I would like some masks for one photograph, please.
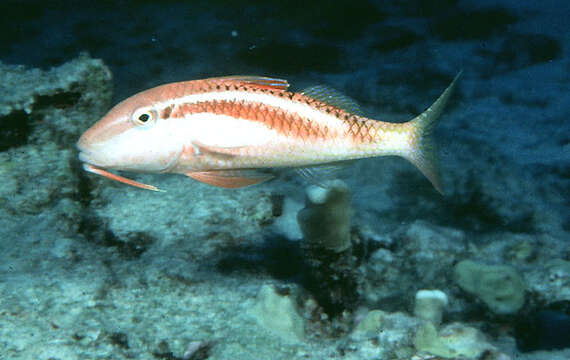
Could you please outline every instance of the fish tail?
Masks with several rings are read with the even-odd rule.
[[[444,194],[441,182],[436,144],[432,135],[435,125],[450,97],[462,72],[459,72],[451,83],[434,103],[424,112],[406,124],[411,127],[410,139],[411,148],[405,157],[414,164],[428,179],[439,193]]]

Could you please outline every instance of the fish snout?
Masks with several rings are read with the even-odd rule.
[[[76,148],[81,151],[83,151],[87,148],[88,142],[84,132],[81,136],[77,142],[76,144]]]
[[[100,146],[98,147],[96,143],[93,143],[88,130],[84,133],[76,143],[76,147],[79,151],[79,160],[84,163],[101,167],[107,167],[110,165],[107,160],[105,162],[105,157]]]
[[[89,155],[90,151],[89,149],[90,145],[89,139],[86,131],[79,139],[76,144],[76,147],[79,151],[79,158],[81,162],[88,163],[92,163],[93,158]]]

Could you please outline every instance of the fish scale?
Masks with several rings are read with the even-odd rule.
[[[157,173],[180,173],[212,185],[230,188],[252,185],[269,179],[269,169],[298,168],[305,174],[310,173],[306,168],[368,157],[395,155],[408,159],[427,177],[438,191],[442,191],[433,143],[428,136],[456,84],[458,75],[429,109],[407,123],[393,123],[374,120],[349,111],[344,108],[358,112],[359,108],[350,99],[323,86],[308,89],[301,93],[288,91],[288,81],[268,77],[236,76],[197,80],[168,84],[144,91],[121,102],[82,135],[77,145],[86,170],[139,187],[157,189],[111,173],[105,169]]]
[[[199,80],[195,83],[189,81],[186,87],[178,86],[174,98],[179,98],[186,95],[196,93],[207,93],[215,91],[238,91],[248,93],[262,93],[281,98],[288,98],[292,101],[307,105],[318,111],[328,114],[332,114],[338,119],[347,122],[351,134],[360,140],[372,140],[373,136],[369,135],[370,129],[375,126],[371,125],[376,122],[375,127],[383,123],[376,121],[367,121],[367,119],[349,113],[343,110],[322,102],[303,95],[277,89],[273,90],[244,85],[240,86],[230,81],[225,82],[215,79],[210,80]],[[283,110],[278,108],[264,109],[264,104],[258,104],[259,108],[256,108],[256,104],[252,104],[232,102],[224,102],[225,105],[229,105],[229,109],[224,109],[219,107],[216,101],[205,103],[208,107],[204,112],[213,112],[219,114],[224,114],[259,121],[269,120],[274,119],[266,113],[273,111],[277,112]],[[294,122],[307,120],[296,117],[285,117],[276,116],[282,126],[286,129],[296,126],[300,127]],[[256,115],[249,115],[243,116],[238,109],[242,109],[246,108]],[[193,112],[185,109],[177,116]],[[296,132],[290,132],[289,135],[296,136]],[[322,134],[327,134],[323,129]]]

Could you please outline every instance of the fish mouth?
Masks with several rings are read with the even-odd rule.
[[[84,151],[80,151],[79,156],[78,154],[79,159],[81,162],[93,165],[95,165],[93,159],[89,154]]]
[[[91,165],[103,167],[107,167],[105,165],[100,163],[96,161],[91,151],[87,150],[87,148],[85,142],[85,136],[83,135],[76,144],[76,147],[79,151],[79,156],[78,154],[79,159],[82,163],[86,163]]]
[[[99,169],[103,169],[108,168],[106,169],[113,168],[113,167],[100,161],[97,161],[95,157],[93,155],[86,151],[80,151],[79,155],[78,156],[79,159],[82,163],[84,168],[87,166],[94,167]]]
[[[123,166],[114,162],[107,161],[104,157],[96,157],[93,152],[84,149],[78,143],[77,148],[79,149],[79,153],[78,157],[81,162],[100,168],[112,169],[122,171],[120,170],[139,172],[145,172],[145,171],[135,167]],[[177,165],[183,151],[182,147],[176,152],[168,162],[163,167],[150,170],[150,172],[162,173],[166,173],[173,169]]]

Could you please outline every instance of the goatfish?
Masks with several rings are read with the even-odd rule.
[[[177,173],[217,187],[236,188],[257,184],[272,178],[285,168],[293,168],[310,177],[314,169],[335,167],[351,160],[372,157],[394,155],[407,159],[419,169],[439,192],[443,194],[434,143],[430,135],[458,80],[460,72],[435,102],[420,115],[405,123],[391,123],[364,117],[355,102],[336,91],[323,86],[315,86],[300,92],[288,92],[288,81],[276,78],[252,76],[232,76],[211,78],[165,84],[139,93],[117,104],[102,118],[82,134],[77,144],[84,170],[139,188],[160,191],[157,187],[132,180],[108,171],[112,170],[148,173]]]

